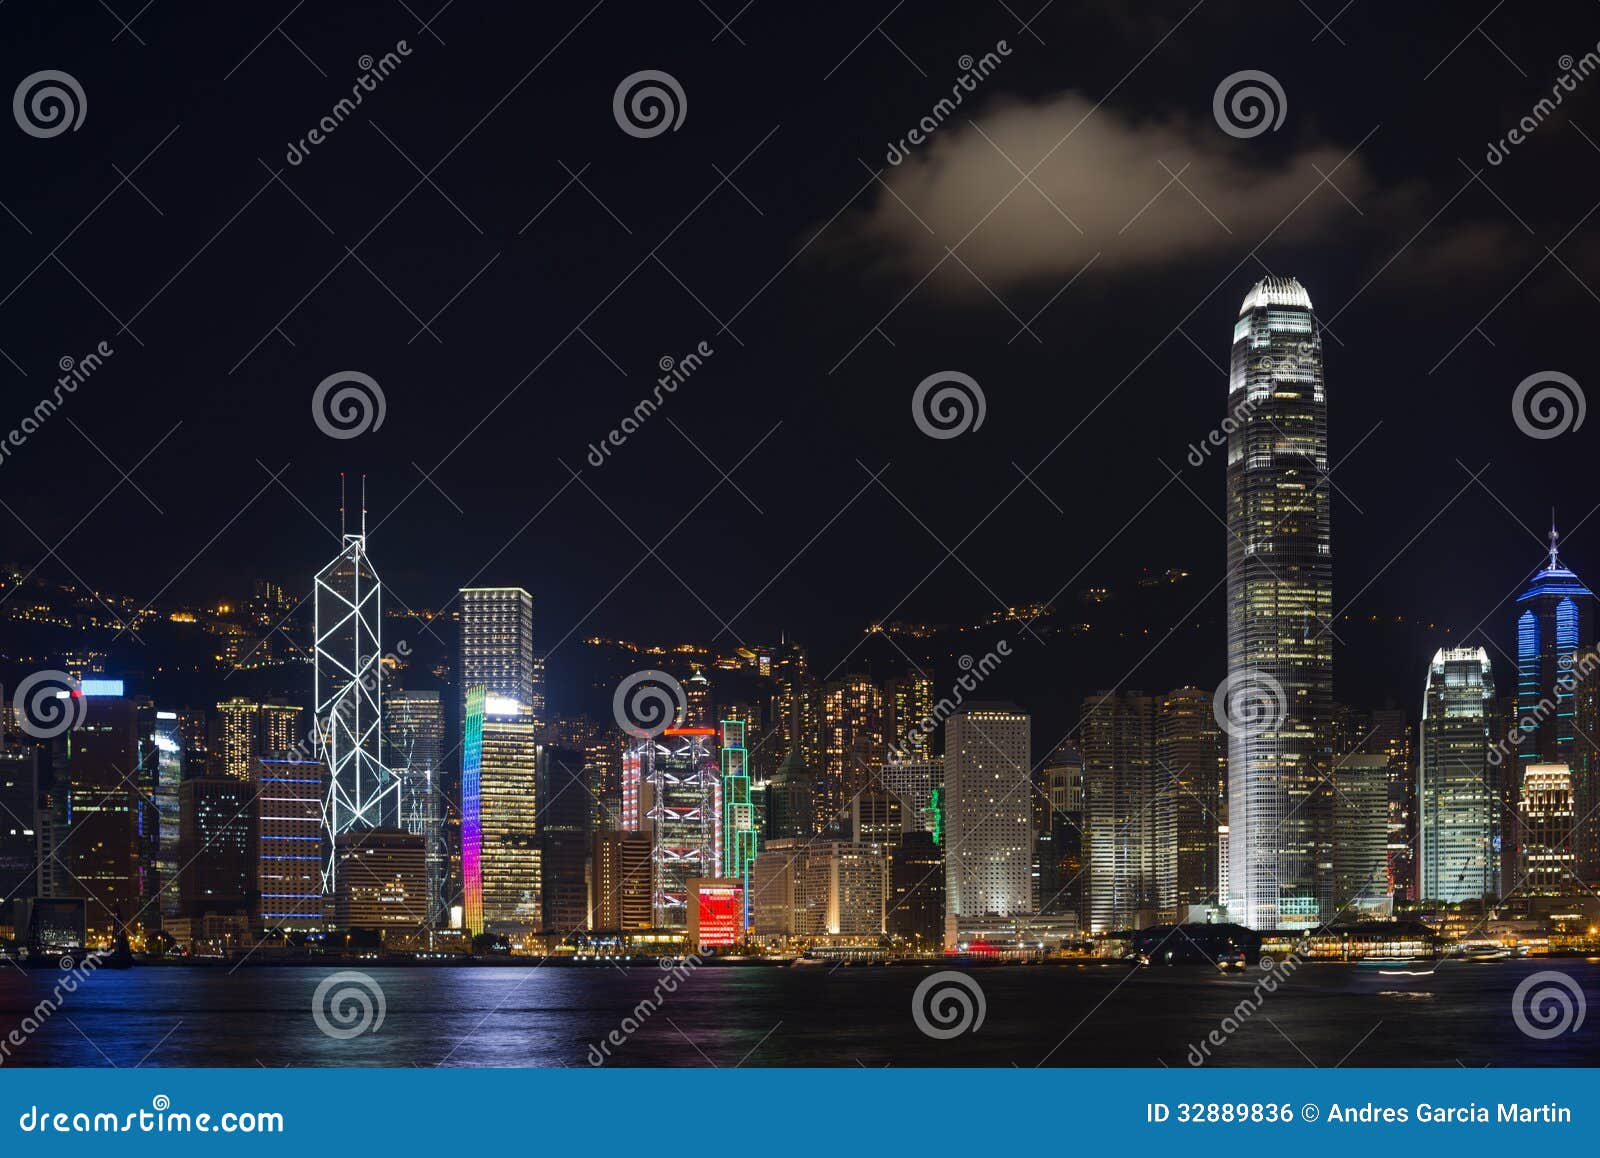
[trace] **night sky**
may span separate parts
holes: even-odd
[[[115,352],[0,469],[0,557],[58,576],[168,604],[242,593],[258,575],[301,591],[335,547],[339,471],[369,475],[373,558],[399,603],[439,608],[464,584],[523,584],[534,592],[540,646],[594,633],[665,641],[766,642],[784,630],[814,643],[822,675],[880,618],[956,622],[1098,584],[1126,591],[1143,568],[1192,571],[1172,618],[1211,619],[1142,667],[1140,642],[1084,682],[1215,683],[1222,672],[1223,502],[1222,456],[1184,461],[1223,417],[1230,335],[1242,295],[1266,272],[1300,278],[1326,326],[1337,609],[1510,637],[1508,597],[1539,560],[1553,504],[1578,574],[1600,579],[1592,419],[1579,430],[1535,440],[1513,422],[1512,393],[1530,374],[1558,370],[1591,387],[1600,310],[1600,73],[1583,81],[1496,166],[1485,155],[1600,38],[1600,6],[1304,4],[1074,4],[1000,3],[804,6],[771,1],[572,5],[406,2],[243,6],[10,2],[0,9],[4,91],[46,68],[74,76],[88,103],[82,126],[46,139],[0,128],[0,430],[52,391],[58,362],[108,342]],[[984,424],[953,439],[928,438],[912,420],[912,391],[938,370],[970,374],[986,396]],[[386,398],[383,426],[343,441],[319,432],[310,404],[318,384],[339,370],[371,375]],[[1245,139],[1224,133],[1212,111],[1218,83],[1243,69],[1270,73],[1286,97],[1281,126]],[[648,138],[624,133],[612,111],[618,84],[641,69],[670,73],[686,96],[682,125]],[[1360,700],[1364,685],[1421,693],[1423,656],[1372,647],[1339,663],[1339,694]],[[706,343],[714,352],[602,466],[585,461],[674,360]],[[380,57],[405,40],[409,55],[298,165],[285,156],[358,81],[364,53]],[[885,156],[1001,40],[999,64],[901,165]]]

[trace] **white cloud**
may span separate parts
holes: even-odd
[[[1333,146],[1304,148],[1285,159],[1263,139],[1235,140],[1210,120],[1160,119],[1137,121],[1071,92],[1041,103],[1006,102],[988,109],[977,121],[949,120],[898,166],[886,168],[874,204],[848,225],[849,247],[866,252],[873,264],[920,279],[953,247],[972,271],[996,288],[1029,281],[1062,282],[1100,252],[1097,269],[1134,269],[1216,252],[1244,254],[1275,228],[1274,239],[1302,238],[1359,220],[1339,192],[1317,183],[1328,172],[1344,194],[1369,213],[1376,185],[1359,158]],[[971,273],[952,259],[934,277],[951,292],[985,292]],[[1032,180],[1012,189],[1029,170]]]

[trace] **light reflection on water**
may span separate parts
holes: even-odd
[[[988,1008],[981,1030],[949,1040],[927,1038],[911,1020],[911,994],[935,967],[854,967],[835,970],[701,967],[654,1009],[642,1005],[664,975],[653,962],[628,968],[418,967],[365,969],[382,990],[386,1011],[381,1031],[338,1041],[317,1029],[310,1004],[319,981],[345,967],[142,967],[97,973],[4,1062],[9,1065],[283,1066],[587,1066],[595,1059],[621,1066],[846,1065],[1038,1065],[1182,1066],[1188,1049],[1232,1013],[1260,979],[1255,969],[1225,974],[1182,968],[1131,969],[1124,965],[974,969]],[[1547,1041],[1533,1041],[1516,1030],[1509,1002],[1518,981],[1538,969],[1563,969],[1590,993],[1600,992],[1600,966],[1595,961],[1547,959],[1467,966],[1447,963],[1425,978],[1379,977],[1356,967],[1305,965],[1262,1002],[1261,1016],[1247,1019],[1210,1058],[1211,1065],[1303,1066],[1308,1063],[1363,1065],[1590,1065],[1600,1053],[1593,1026]],[[0,972],[0,1038],[29,1015],[60,975],[40,969]],[[621,1045],[594,1052],[626,1019],[637,1025]]]

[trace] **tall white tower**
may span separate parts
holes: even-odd
[[[343,492],[341,496],[341,552],[316,575],[314,595],[315,633],[315,712],[318,755],[326,769],[327,783],[322,812],[326,856],[323,873],[324,893],[331,896],[335,889],[334,842],[339,835],[355,830],[399,826],[399,781],[382,762],[382,741],[381,584],[366,554],[365,481],[363,477],[360,533],[351,534],[345,529]]]

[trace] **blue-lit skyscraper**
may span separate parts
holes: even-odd
[[[1332,562],[1326,400],[1320,339],[1310,296],[1295,278],[1267,277],[1246,294],[1234,329],[1228,397],[1226,490],[1229,691],[1222,707],[1230,720],[1228,762],[1230,909],[1235,920],[1256,929],[1310,926],[1331,909],[1331,811],[1325,786],[1331,763],[1332,667]],[[1232,700],[1241,695],[1251,705],[1237,710]]]
[[[1577,719],[1579,673],[1574,669],[1595,644],[1595,596],[1559,559],[1557,531],[1552,526],[1548,561],[1518,597],[1516,714],[1518,734],[1512,781],[1507,787],[1513,798],[1521,789],[1524,769],[1532,765],[1564,764],[1571,770],[1573,802],[1577,818],[1588,818],[1597,804],[1594,737],[1581,735],[1593,727]],[[1572,843],[1577,873],[1586,880],[1599,872],[1593,818],[1581,826]]]

